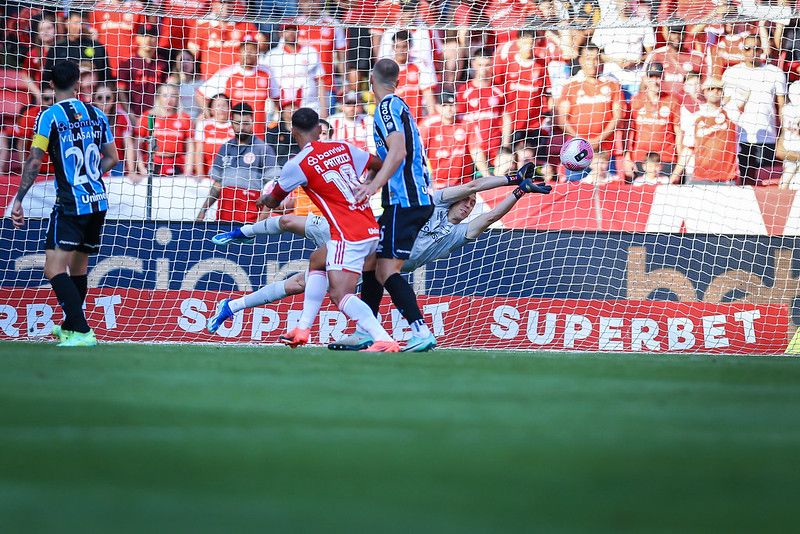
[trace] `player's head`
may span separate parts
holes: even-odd
[[[310,108],[303,107],[297,110],[292,116],[291,122],[292,130],[292,135],[298,142],[302,146],[307,142],[316,140],[320,138],[322,127],[320,123],[320,118],[317,112]]]
[[[474,193],[467,197],[451,204],[448,210],[448,221],[454,224],[458,224],[465,220],[470,215],[474,208],[476,203],[476,195]]]
[[[81,76],[80,68],[74,61],[59,61],[54,64],[51,73],[51,82],[54,89],[60,92],[66,92],[75,91],[76,87]]]
[[[581,48],[579,61],[582,71],[587,77],[592,78],[596,77],[598,75],[600,67],[600,49],[596,46],[592,44],[587,44]]]
[[[333,135],[333,128],[331,124],[327,121],[323,119],[319,119],[319,123],[321,127],[321,132],[319,140],[328,140],[332,139]]]
[[[54,104],[55,100],[55,94],[54,90],[51,86],[47,86],[42,88],[41,97],[42,106],[46,108]]]
[[[386,91],[391,92],[395,91],[399,76],[399,65],[391,59],[384,58],[377,61],[371,72],[370,78],[370,82],[374,89],[379,88]]]
[[[238,103],[231,107],[230,118],[232,128],[237,139],[241,143],[246,144],[252,139],[254,131],[254,112],[252,107],[246,103]]]

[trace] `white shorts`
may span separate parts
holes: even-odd
[[[319,248],[326,245],[327,242],[331,240],[330,227],[328,221],[323,217],[311,214],[306,217],[305,230],[305,236],[313,242],[316,248]]]
[[[326,245],[327,249],[326,270],[331,271],[340,271],[344,270],[360,274],[363,269],[365,259],[370,255],[375,252],[378,242],[378,238],[359,242],[338,241],[332,240],[328,241]]]

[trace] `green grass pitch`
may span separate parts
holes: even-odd
[[[0,532],[449,532],[580,531],[743,532],[788,531],[796,528],[800,494],[800,360],[791,358],[704,356],[474,352],[445,350],[419,355],[378,355],[264,347],[105,345],[94,350],[60,349],[44,344],[0,343]]]

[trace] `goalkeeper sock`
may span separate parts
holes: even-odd
[[[395,273],[387,279],[384,286],[389,293],[395,306],[410,325],[414,334],[424,337],[431,335],[429,330],[424,321],[416,300],[416,297],[411,286],[399,273]]]
[[[80,275],[70,276],[70,278],[75,285],[78,291],[80,299],[81,304],[85,303],[86,296],[88,292],[88,277],[85,273],[84,275]]]
[[[245,224],[239,229],[245,237],[253,237],[257,235],[276,235],[282,233],[279,221],[280,217],[270,217],[252,224]]]
[[[284,298],[288,295],[285,289],[286,280],[280,280],[267,285],[254,292],[230,301],[229,306],[232,312],[236,313],[242,310],[268,304]]]
[[[364,271],[362,275],[361,300],[370,307],[375,317],[378,317],[380,305],[383,297],[384,289],[378,281],[374,271]]]
[[[316,270],[308,272],[306,280],[303,308],[300,318],[297,325],[299,328],[306,329],[310,328],[319,311],[328,289],[328,280],[325,272]]]
[[[64,324],[64,328],[75,332],[88,333],[90,329],[86,321],[82,308],[82,303],[78,289],[69,276],[65,273],[61,273],[51,278],[50,282],[56,295],[57,299],[63,310],[66,318]]]
[[[352,294],[348,294],[343,297],[339,304],[339,309],[349,318],[357,322],[358,329],[365,331],[371,336],[374,341],[391,341],[392,339],[371,312],[369,306],[356,296]]]

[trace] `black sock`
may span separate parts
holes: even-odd
[[[395,306],[410,325],[423,318],[417,303],[415,294],[411,286],[399,273],[395,273],[386,280],[384,287],[389,293]]]
[[[81,304],[84,304],[88,290],[88,277],[85,273],[84,275],[70,276],[78,291],[80,299]]]
[[[86,333],[90,331],[83,312],[79,292],[74,283],[66,273],[61,273],[49,280],[66,317],[64,328],[77,332]]]
[[[378,316],[381,302],[383,297],[384,289],[378,281],[375,275],[375,271],[365,271],[362,275],[361,299],[370,307],[375,317]]]

